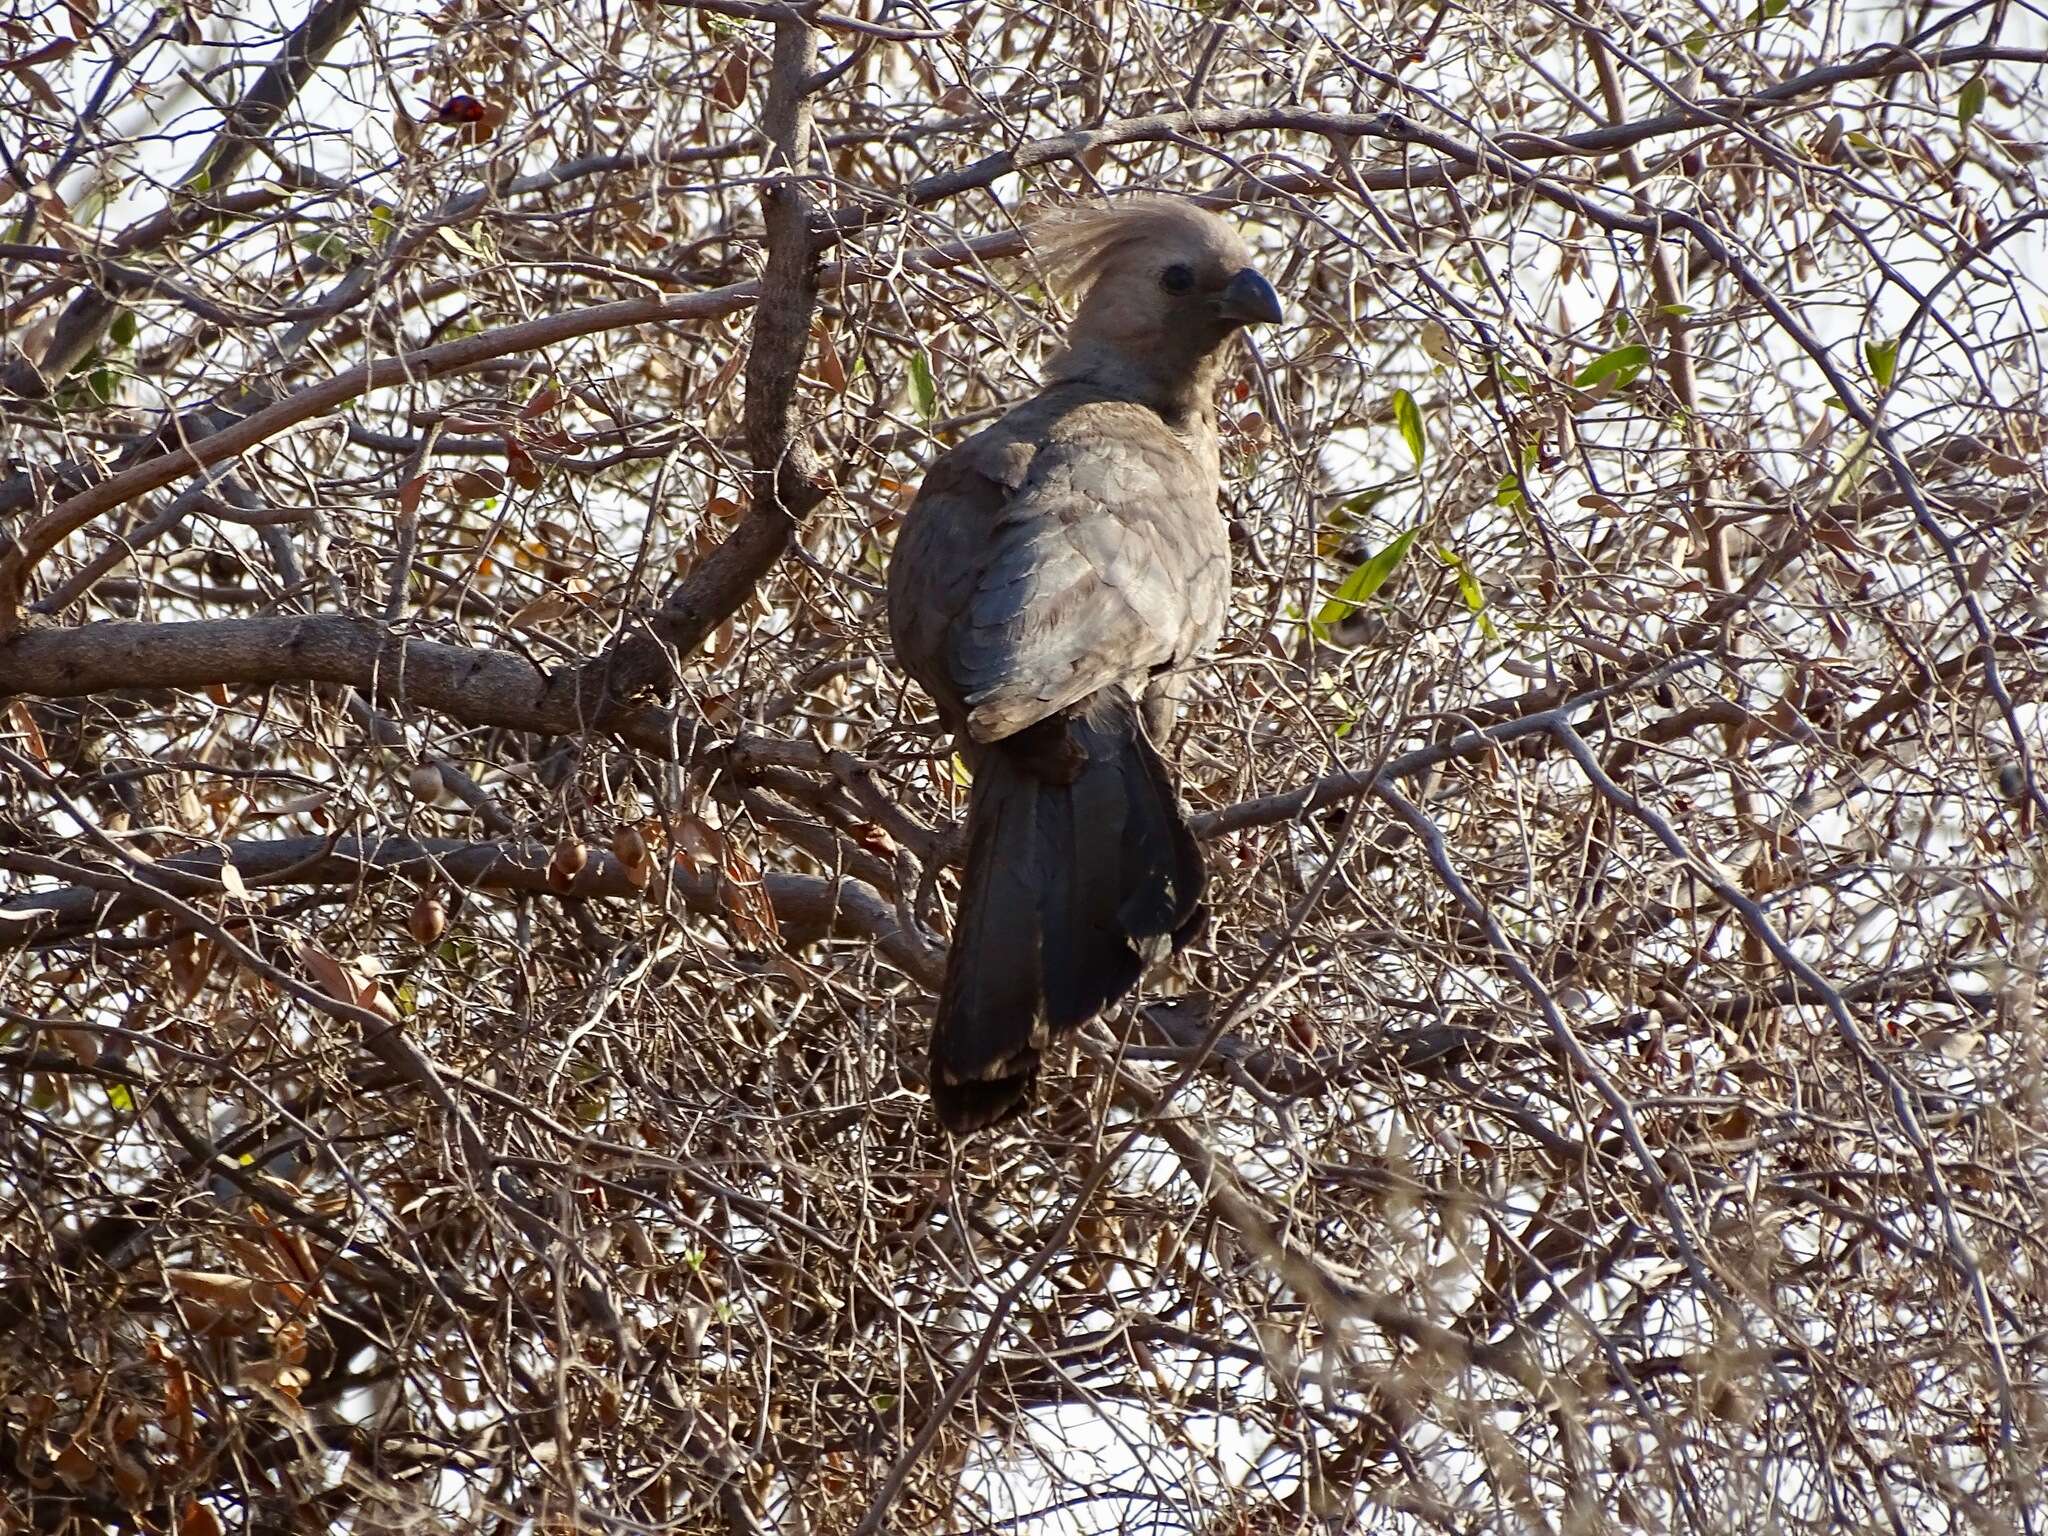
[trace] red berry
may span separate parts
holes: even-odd
[[[440,123],[455,125],[481,122],[488,113],[484,103],[475,97],[465,94],[457,94],[450,97],[435,109],[433,120]]]

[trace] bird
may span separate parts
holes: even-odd
[[[1223,514],[1216,395],[1233,338],[1246,326],[1283,320],[1282,302],[1235,225],[1187,200],[1149,195],[1049,216],[1031,229],[1030,243],[1080,300],[1061,348],[1044,367],[1039,391],[931,462],[896,537],[886,583],[894,658],[933,700],[970,776],[964,871],[932,1029],[928,1081],[938,1123],[956,1136],[995,1126],[1028,1107],[1046,1045],[1112,1006],[1204,926],[1204,864],[1160,748],[1176,717],[1191,665],[1217,641],[1229,602],[1231,549]]]

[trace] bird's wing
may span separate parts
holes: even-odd
[[[1111,684],[1140,685],[1148,673],[1183,662],[1213,639],[1228,588],[1228,550],[1212,484],[1183,444],[1149,410],[1098,400],[1033,421],[1029,411],[954,451],[926,477],[890,571],[892,622],[902,660],[979,741],[1000,740]]]

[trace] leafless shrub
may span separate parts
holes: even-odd
[[[281,27],[267,8],[71,0],[0,22],[7,211],[0,444],[0,1525],[56,1531],[1813,1530],[2039,1529],[2043,1390],[2043,552],[2041,15],[2022,6],[1131,4],[449,2],[430,14],[322,0]],[[1028,386],[1059,322],[1021,235],[1029,213],[1140,189],[1207,197],[1245,220],[1294,310],[1228,389],[1239,588],[1233,626],[1176,748],[1213,859],[1209,941],[1049,1075],[1045,1104],[1011,1134],[948,1147],[930,1131],[918,1076],[962,792],[880,644],[879,571],[921,464]]]

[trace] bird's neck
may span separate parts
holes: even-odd
[[[1075,342],[1052,359],[1046,370],[1046,383],[1084,385],[1153,410],[1173,430],[1189,437],[1215,437],[1217,416],[1215,398],[1224,360],[1218,351],[1191,360],[1165,349],[1160,356],[1142,357],[1088,342]]]

